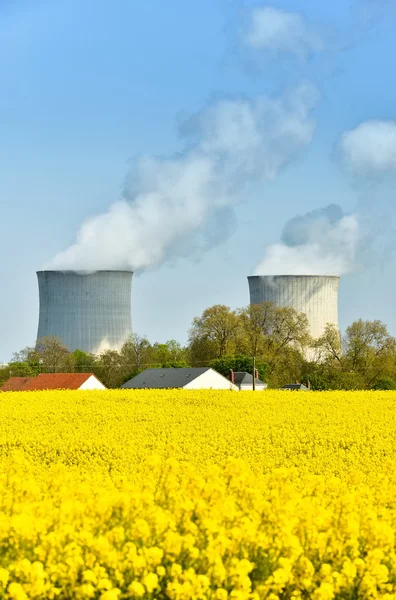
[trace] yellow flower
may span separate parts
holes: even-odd
[[[0,569],[0,582],[3,587],[5,587],[7,584],[9,577],[9,573],[7,569],[1,568]]]
[[[162,566],[158,566],[156,570],[158,576],[160,577],[164,577],[166,574],[166,569]]]
[[[150,573],[143,578],[143,583],[149,593],[152,593],[158,586],[158,576],[154,573]]]
[[[142,597],[145,593],[145,589],[143,585],[141,583],[137,581],[133,581],[128,587],[128,591],[132,596],[137,597]]]
[[[24,591],[24,590],[21,584],[14,582],[9,585],[7,589],[8,597],[14,600],[28,600],[28,597]]]
[[[334,587],[333,585],[329,583],[324,582],[320,584],[319,588],[315,589],[314,595],[317,600],[332,600],[334,597]]]
[[[107,591],[106,591],[100,595],[100,600],[118,600],[118,596],[120,595],[120,590],[115,588],[112,589]]]

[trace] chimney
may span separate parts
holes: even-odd
[[[229,372],[229,379],[233,384],[234,382],[234,373],[232,369],[230,369]]]
[[[311,384],[309,380],[307,382],[307,387],[310,391],[311,387]]]
[[[259,370],[255,369],[255,379],[258,379],[258,371]]]

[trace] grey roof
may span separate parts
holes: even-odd
[[[281,388],[282,390],[301,391],[309,391],[309,388],[302,384],[286,384]]]
[[[234,372],[234,383],[239,386],[242,385],[253,385],[253,375],[247,372]],[[262,385],[266,386],[266,384],[262,381],[256,377],[255,381],[255,385]]]
[[[153,388],[157,389],[162,388],[181,388],[210,369],[207,366],[202,368],[160,368],[148,369],[139,374],[122,385],[121,388],[128,389],[136,388],[140,389],[147,388]]]

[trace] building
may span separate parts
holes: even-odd
[[[233,390],[238,391],[238,387],[218,372],[210,368],[205,367],[203,368],[173,368],[147,369],[121,386],[124,389],[204,389]]]
[[[265,276],[259,275],[248,277],[251,304],[259,304],[266,301],[274,303],[277,307],[292,307],[298,312],[306,314],[309,324],[310,333],[313,339],[319,338],[324,332],[327,324],[335,325],[338,330],[338,298],[339,276],[284,275],[274,276]]]
[[[231,371],[230,376],[230,380],[237,386],[240,391],[253,391],[253,374],[246,372],[237,372]],[[256,372],[255,383],[255,391],[262,391],[268,388],[266,383],[262,381],[258,378],[258,374]]]
[[[280,388],[281,390],[296,391],[310,391],[310,386],[309,382],[307,387],[305,385],[298,382],[297,382],[293,384],[287,384]]]
[[[37,339],[49,336],[55,336],[64,342],[70,351],[78,349],[88,353],[97,354],[107,349],[119,350],[132,333],[131,312],[131,297],[132,271],[98,271],[91,273],[67,271],[37,271],[39,291],[39,318]]]
[[[102,382],[92,373],[48,373],[42,374],[35,377],[11,377],[0,389],[2,392],[13,391],[27,391],[50,390],[102,390],[106,388]]]
[[[0,391],[4,392],[13,391],[23,391],[32,379],[35,379],[35,377],[11,377],[1,386]]]

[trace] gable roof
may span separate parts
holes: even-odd
[[[44,373],[46,374],[41,374],[31,380],[24,389],[27,391],[42,390],[46,390],[50,389],[54,390],[59,389],[77,389],[91,377],[94,373]]]
[[[234,383],[239,386],[240,385],[253,385],[253,375],[247,372],[234,372]],[[255,384],[257,385],[266,386],[267,384],[259,379],[260,378],[255,378]]]
[[[309,388],[302,384],[286,384],[281,388],[282,390],[301,391],[310,391]]]
[[[153,388],[157,389],[172,388],[181,388],[201,375],[210,369],[207,366],[202,368],[172,368],[148,369],[139,374],[122,385],[121,388],[128,389],[136,388],[145,389]]]
[[[32,379],[35,379],[35,377],[11,377],[4,383],[0,390],[4,392],[11,391],[22,391],[26,389],[26,387]]]

